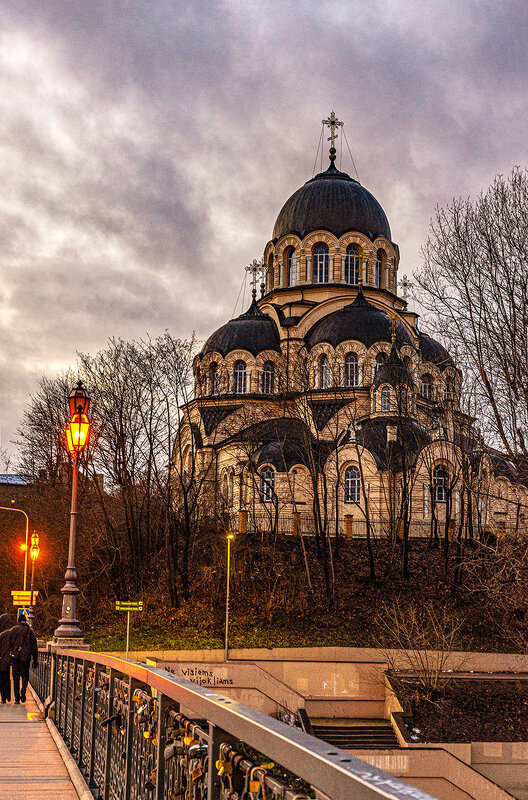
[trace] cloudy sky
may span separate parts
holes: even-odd
[[[456,195],[474,195],[497,174],[528,163],[527,110],[527,2],[474,0],[338,0],[209,0],[0,0],[0,426],[4,448],[13,438],[22,410],[42,373],[52,375],[75,360],[76,351],[96,352],[110,336],[139,337],[169,329],[176,335],[206,335],[232,316],[247,262],[261,254],[286,197],[311,176],[323,116],[333,109],[344,122],[361,181],[383,204],[402,255],[401,274],[415,270],[433,209]],[[344,156],[343,169],[352,170]]]

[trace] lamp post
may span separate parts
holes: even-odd
[[[66,428],[66,443],[73,460],[71,509],[70,520],[68,563],[65,575],[65,584],[61,591],[63,595],[62,617],[59,622],[59,626],[54,633],[54,639],[55,643],[62,646],[70,644],[78,647],[83,638],[76,615],[76,603],[79,590],[76,584],[77,575],[75,564],[77,501],[78,471],[78,464],[80,455],[87,445],[89,440],[91,426],[87,415],[90,399],[80,380],[77,385],[71,392],[68,399],[71,419]]]
[[[24,571],[24,583],[23,588],[25,592],[27,585],[27,563],[29,543],[29,521],[27,513],[21,509],[10,507],[0,507],[0,510],[3,510],[13,512],[18,512],[23,514],[25,518],[25,545],[21,545],[21,549],[25,550]]]
[[[33,628],[34,610],[33,612],[34,600],[34,574],[35,562],[38,557],[40,552],[39,541],[39,536],[35,531],[31,538],[30,555],[32,563],[31,576],[31,590],[29,618],[29,624],[31,628]]]
[[[234,532],[228,532],[226,536],[227,542],[227,567],[226,590],[225,628],[225,661],[228,662],[229,629],[229,604],[230,582],[230,563],[231,543],[235,536]]]

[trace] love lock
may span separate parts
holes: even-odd
[[[150,791],[156,788],[156,779],[157,775],[156,770],[152,770],[145,784],[145,790],[146,788],[149,792]]]

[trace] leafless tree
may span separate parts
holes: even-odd
[[[509,176],[497,176],[491,186],[474,200],[455,199],[445,209],[438,208],[431,224],[430,236],[423,252],[424,264],[414,277],[421,289],[419,300],[431,314],[431,320],[465,374],[466,384],[472,393],[477,413],[486,434],[490,434],[493,442],[513,458],[528,455],[528,443],[525,438],[528,425],[528,172],[515,167]]]

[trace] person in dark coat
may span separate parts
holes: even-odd
[[[31,659],[33,659],[33,667],[36,668],[38,664],[38,646],[36,636],[27,623],[27,615],[25,611],[19,611],[18,624],[9,630],[12,673],[15,704],[24,703],[26,699],[26,691],[29,678],[29,671]]]
[[[10,702],[11,696],[11,691],[10,670],[11,666],[10,649],[10,641],[9,630],[13,624],[9,613],[5,613],[0,616],[0,695],[2,703]]]

